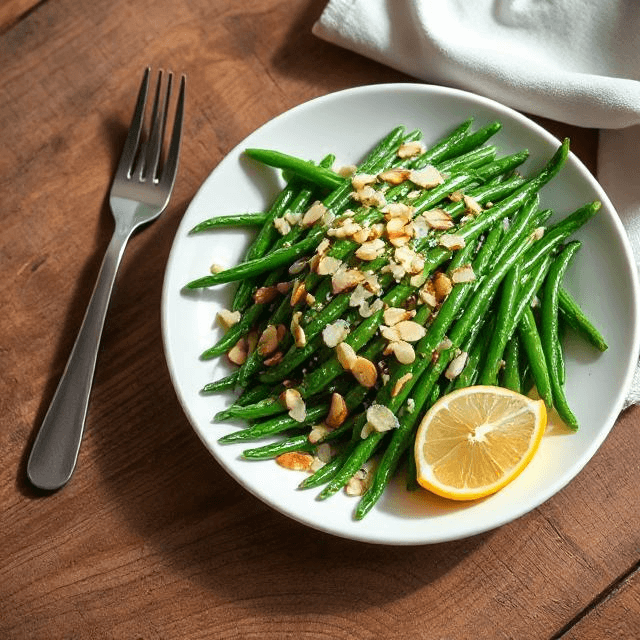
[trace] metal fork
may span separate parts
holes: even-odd
[[[159,71],[151,114],[148,137],[143,134],[151,69],[147,68],[144,74],[131,124],[110,192],[110,205],[115,221],[115,230],[106,252],[83,322],[63,374],[35,441],[27,465],[27,475],[35,486],[48,490],[60,489],[70,478],[75,467],[83,433],[100,341],[106,314],[117,271],[127,242],[136,228],[157,218],[167,206],[174,184],[177,170],[184,110],[186,78],[182,75],[176,104],[173,128],[165,161],[162,161],[162,151],[174,75],[169,72],[163,84],[163,72]]]

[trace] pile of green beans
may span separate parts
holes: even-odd
[[[598,212],[601,203],[592,201],[549,225],[552,210],[540,208],[540,190],[562,170],[570,147],[566,139],[538,173],[526,178],[517,171],[527,158],[527,151],[500,157],[497,146],[487,143],[502,127],[497,121],[473,131],[470,118],[429,148],[420,142],[422,133],[397,126],[375,146],[350,177],[332,169],[335,158],[329,155],[317,164],[276,151],[248,148],[245,154],[257,162],[281,170],[288,181],[267,211],[214,217],[195,226],[191,233],[204,233],[231,225],[258,230],[244,260],[237,266],[190,281],[187,290],[238,282],[229,312],[234,317],[224,336],[200,356],[207,359],[235,352],[236,371],[204,387],[203,394],[235,389],[236,401],[215,416],[217,421],[242,420],[249,424],[220,438],[219,443],[257,442],[242,453],[249,460],[277,459],[285,467],[291,459],[311,472],[299,487],[324,487],[318,497],[324,500],[344,488],[352,495],[361,495],[354,516],[362,519],[376,503],[403,462],[407,464],[407,488],[416,487],[412,442],[426,410],[448,391],[471,385],[499,385],[524,394],[535,388],[548,407],[555,409],[569,429],[578,430],[578,422],[566,398],[562,336],[567,329],[575,332],[594,348],[604,352],[607,343],[563,285],[564,275],[581,244],[570,237]],[[406,356],[396,356],[400,338],[389,338],[386,310],[396,308],[417,333]],[[391,235],[394,206],[408,215],[402,242]],[[371,422],[368,411],[381,407],[395,418],[389,430]],[[411,251],[419,266],[410,273],[400,268],[399,246]],[[369,232],[378,241],[378,254],[365,258],[358,251]],[[338,324],[346,329],[338,346],[326,338],[326,326]],[[336,265],[358,276],[350,285],[337,286]],[[364,178],[377,200],[363,201],[358,179]],[[366,305],[353,299],[356,279],[366,290]],[[436,212],[447,224],[430,223],[417,234],[420,217],[431,221]],[[308,225],[300,222],[314,206],[324,213]],[[419,187],[420,176],[430,171],[438,177],[431,185]],[[317,265],[328,257],[334,270],[320,270]],[[343,223],[357,230],[350,235],[338,233]]]

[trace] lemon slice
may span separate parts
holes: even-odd
[[[474,386],[460,389],[440,398],[425,415],[418,429],[415,442],[415,454],[418,482],[425,488],[441,496],[456,500],[471,500],[490,495],[505,486],[521,473],[533,457],[541,441],[546,425],[547,417],[544,403],[504,388],[489,386]]]

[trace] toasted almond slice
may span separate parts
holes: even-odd
[[[393,202],[386,205],[383,210],[386,219],[389,220],[392,218],[401,218],[408,222],[413,216],[415,208],[404,203]]]
[[[246,360],[248,353],[248,347],[245,338],[240,338],[236,344],[231,348],[227,354],[228,359],[233,363],[238,365],[242,365]]]
[[[447,230],[453,227],[454,223],[451,217],[447,212],[440,208],[435,208],[425,212],[422,216],[431,228],[439,230]]]
[[[375,365],[369,360],[361,356],[357,356],[351,368],[351,372],[359,383],[363,386],[369,388],[373,387],[375,385],[377,378],[377,371]]]
[[[277,328],[273,325],[268,325],[262,333],[258,341],[257,350],[261,356],[269,356],[277,349],[278,341]]]
[[[366,174],[362,173],[354,175],[351,181],[353,188],[357,191],[361,190],[368,185],[372,184],[377,181],[377,176],[372,174]]]
[[[368,227],[361,227],[360,230],[353,234],[352,239],[359,244],[362,244],[366,242],[371,239],[374,239],[372,229]]]
[[[368,408],[366,412],[366,418],[368,423],[373,427],[375,431],[384,432],[394,429],[399,428],[399,421],[395,415],[387,406],[373,402]]]
[[[296,347],[301,348],[306,345],[306,336],[304,331],[300,324],[300,321],[302,317],[302,312],[297,310],[292,316],[291,324],[290,329],[293,336]]]
[[[311,205],[302,218],[302,227],[308,227],[313,225],[317,222],[322,219],[328,208],[321,202],[317,201]]]
[[[398,329],[394,326],[380,325],[379,330],[381,334],[384,338],[390,342],[396,342],[401,339]]]
[[[475,281],[476,277],[473,268],[471,264],[467,264],[459,267],[455,269],[451,272],[451,280],[454,284],[470,282]]]
[[[365,278],[363,273],[357,269],[339,269],[332,277],[332,290],[334,295],[353,288],[358,284],[363,282]]]
[[[474,215],[476,215],[482,211],[482,207],[479,202],[472,197],[468,195],[464,195],[463,198],[465,204],[466,210]]]
[[[443,300],[448,296],[452,289],[452,283],[449,277],[445,273],[441,272],[436,272],[432,279],[434,290],[437,302],[441,302]]]
[[[393,307],[389,307],[383,312],[383,317],[385,324],[391,327],[404,320],[408,320],[415,315],[415,311],[410,311],[403,308]]]
[[[309,306],[311,306],[315,304],[316,300],[315,296],[309,293],[308,292],[305,296],[305,303]]]
[[[352,164],[348,165],[345,165],[338,167],[333,170],[342,177],[347,178],[351,178],[356,174],[357,170],[357,166]]]
[[[253,297],[255,304],[265,304],[270,302],[276,298],[280,294],[277,288],[274,284],[274,286],[263,287],[259,287],[254,293]]]
[[[362,284],[357,284],[350,296],[349,305],[352,307],[358,307],[369,298],[373,296],[373,293],[367,290]]]
[[[392,327],[398,332],[400,339],[409,342],[415,342],[421,339],[426,333],[426,329],[418,323],[410,320],[403,320]]]
[[[461,374],[464,369],[468,359],[468,352],[461,352],[450,362],[444,374],[447,379],[452,380],[456,378]]]
[[[275,217],[273,223],[275,228],[281,235],[285,235],[291,231],[291,225],[282,217]]]
[[[449,338],[445,337],[438,345],[435,350],[437,353],[441,353],[441,352],[450,348],[454,345],[453,344]]]
[[[435,293],[432,280],[428,280],[423,287],[419,290],[419,297],[420,301],[427,305],[431,307],[436,307],[438,303]]]
[[[463,237],[459,235],[453,234],[442,234],[439,239],[439,245],[444,247],[450,250],[457,250],[461,249],[465,247],[465,241]]]
[[[340,342],[336,348],[336,355],[341,366],[346,370],[351,370],[355,363],[358,356],[352,346],[345,342]]]
[[[316,271],[318,275],[331,275],[335,274],[342,265],[342,261],[334,257],[330,256],[322,256],[319,261]]]
[[[217,263],[213,263],[210,267],[210,273],[215,274],[219,273],[225,270],[225,268]]]
[[[226,330],[240,321],[241,315],[240,311],[235,311],[233,312],[227,309],[221,309],[217,314],[217,319],[221,326]]]
[[[322,463],[326,464],[332,460],[333,454],[332,448],[330,443],[324,443],[317,447],[316,451],[316,455]]]
[[[325,326],[322,331],[323,342],[330,348],[334,348],[346,338],[350,331],[349,324],[346,320],[340,318]]]
[[[409,281],[411,286],[417,288],[421,287],[425,283],[427,279],[427,275],[422,271],[411,276]]]
[[[394,354],[397,360],[402,364],[410,364],[415,361],[415,352],[411,344],[405,341],[400,340],[396,342],[392,343],[391,347]]]
[[[287,211],[283,217],[289,223],[291,227],[296,226],[300,221],[302,217],[302,213],[298,212]]]
[[[292,292],[290,300],[290,305],[294,306],[302,301],[306,295],[306,287],[304,281],[300,281],[296,280],[294,283]]]
[[[279,293],[283,295],[287,293],[288,293],[292,286],[291,282],[281,282],[275,285],[278,292]]]
[[[398,379],[394,385],[391,393],[392,397],[396,397],[400,392],[406,383],[413,378],[413,375],[410,371]]]
[[[351,197],[365,206],[370,206],[380,208],[384,207],[386,204],[386,200],[383,193],[374,189],[369,185],[359,190],[351,193]]]
[[[375,295],[379,295],[382,291],[381,286],[376,273],[370,272],[365,272],[365,279],[363,285],[368,291]]]
[[[537,227],[532,233],[530,238],[534,241],[540,240],[544,235],[545,231],[545,227]]]
[[[397,168],[393,168],[382,172],[378,175],[378,179],[392,185],[398,185],[404,182],[409,178],[410,172],[408,169]]]
[[[283,324],[278,324],[276,328],[276,333],[278,342],[280,342],[283,340],[287,333],[287,329],[285,325]]]
[[[277,464],[284,468],[299,471],[304,471],[309,470],[313,462],[313,457],[311,454],[304,452],[295,452],[287,452],[276,457]]]
[[[459,202],[463,200],[464,194],[462,190],[458,190],[453,192],[448,196],[448,197],[450,201],[455,202]]]
[[[284,355],[281,351],[276,351],[275,353],[264,360],[263,364],[270,367],[278,364],[283,360]]]
[[[300,259],[291,264],[288,271],[291,275],[296,275],[300,273],[304,270],[308,263],[308,259]]]
[[[324,439],[327,435],[333,431],[333,430],[323,423],[324,424],[315,425],[311,430],[308,436],[308,439],[311,444],[315,444],[319,442]]]
[[[355,254],[359,259],[366,261],[371,261],[381,256],[384,251],[385,245],[384,241],[378,238],[371,241],[364,242],[356,251]]]
[[[444,182],[444,178],[436,168],[432,165],[428,165],[420,170],[411,170],[410,180],[415,184],[425,189],[430,189]]]
[[[398,282],[406,275],[405,269],[399,264],[393,260],[390,260],[388,264],[381,270],[382,274],[388,272],[392,274],[393,278]]]
[[[405,246],[402,246],[395,249],[394,254],[395,261],[402,265],[403,269],[410,274],[414,274],[422,272],[424,268],[424,258],[409,247]]]
[[[406,158],[415,156],[420,155],[426,151],[426,148],[423,142],[419,141],[409,141],[401,144],[397,152],[398,157],[402,158]]]
[[[332,395],[330,409],[327,417],[325,421],[327,426],[331,428],[338,428],[344,421],[348,414],[347,406],[343,396],[338,393],[333,393]]]
[[[303,422],[306,417],[306,405],[300,393],[296,389],[290,388],[284,391],[281,395],[283,398],[284,403],[288,411],[289,416],[298,422]]]
[[[247,349],[249,355],[256,349],[259,337],[257,330],[253,329],[248,333],[246,337],[247,343]]]

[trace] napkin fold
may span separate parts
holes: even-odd
[[[639,176],[640,124],[640,3],[622,0],[464,0],[330,0],[312,30],[320,38],[368,57],[426,82],[459,88],[489,97],[518,110],[579,126],[599,129],[598,179],[616,207],[633,247],[636,263],[640,265],[640,183]],[[624,407],[640,402],[640,369],[636,375]]]

